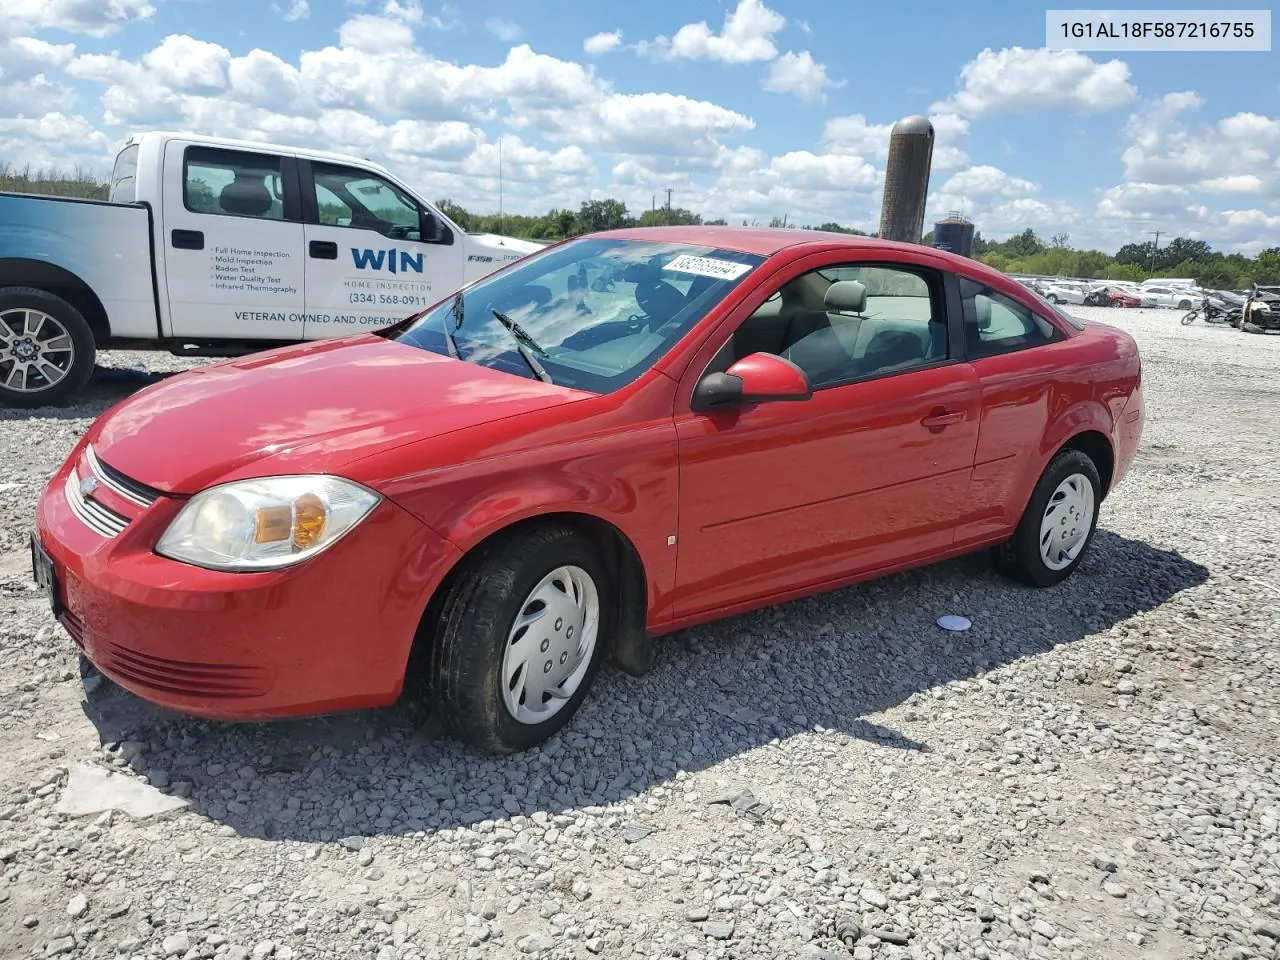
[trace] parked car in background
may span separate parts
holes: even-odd
[[[1043,290],[1043,296],[1052,303],[1059,304],[1084,304],[1089,288],[1087,284],[1070,281],[1056,281],[1047,284]]]
[[[162,350],[186,356],[222,356],[250,353],[288,343],[329,338],[394,322],[505,263],[541,248],[538,244],[507,237],[467,234],[433,205],[381,166],[355,157],[249,141],[157,132],[131,137],[117,154],[108,202],[0,193],[0,404],[31,407],[63,401],[85,385],[100,349]]]
[[[413,684],[438,705],[449,731],[497,753],[526,749],[548,738],[574,715],[606,658],[637,674],[651,666],[654,635],[989,547],[1001,572],[1038,588],[1063,582],[1087,555],[1102,504],[1131,467],[1144,424],[1140,352],[1128,333],[1076,319],[975,260],[918,245],[784,229],[669,227],[592,234],[539,250],[388,328],[208,365],[145,388],[97,418],[52,477],[38,502],[31,560],[52,610],[93,665],[134,694],[176,710],[216,718],[264,718],[388,704]]]
[[[1102,284],[1090,290],[1085,299],[1085,304],[1095,306],[1126,307],[1137,307],[1141,305],[1141,297],[1127,289],[1116,285]]]
[[[1143,285],[1141,300],[1142,307],[1174,308],[1182,310],[1189,310],[1203,303],[1203,296],[1199,293],[1186,288],[1154,285]]]

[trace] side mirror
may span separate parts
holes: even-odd
[[[696,410],[705,410],[743,403],[756,403],[772,401],[807,401],[812,395],[812,388],[805,373],[793,362],[773,354],[754,353],[732,364],[725,372],[708,374],[697,384],[692,397],[692,407]]]

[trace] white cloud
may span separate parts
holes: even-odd
[[[744,115],[712,103],[668,93],[613,94],[603,99],[596,112],[598,128],[583,132],[584,138],[617,152],[630,153],[662,152],[669,155],[694,154],[714,156],[721,137],[745,133],[755,128],[754,120]]]
[[[306,19],[310,16],[310,6],[308,0],[293,0],[292,5],[281,15],[286,22],[294,22]]]
[[[1131,70],[1124,61],[1114,59],[1101,63],[1078,51],[1050,51],[1044,48],[1030,49],[1015,46],[997,51],[986,48],[960,70],[960,89],[948,100],[935,104],[931,109],[936,112],[953,112],[968,116],[977,116],[1000,111],[1063,108],[1088,113],[1095,113],[1127,105],[1137,97],[1137,90],[1129,81]]]
[[[519,24],[507,19],[496,17],[490,17],[485,20],[485,28],[496,37],[505,42],[513,42],[520,37],[522,30]]]
[[[815,62],[809,51],[797,53],[789,51],[771,62],[762,85],[764,90],[777,93],[793,94],[805,102],[825,101],[825,88],[837,85],[828,77],[825,65]]]
[[[54,44],[28,37],[20,37],[7,40],[0,40],[0,116],[15,117],[41,116],[46,113],[71,109],[75,101],[74,93],[70,87],[49,76],[50,71],[64,66],[74,56],[75,44]]]
[[[1035,192],[1037,188],[1036,184],[1028,180],[1012,176],[999,168],[989,165],[978,165],[956,173],[941,185],[938,192],[943,195],[989,196],[995,195],[1012,196],[1021,196]]]
[[[1280,172],[1274,165],[1280,153],[1280,120],[1255,113],[1239,113],[1212,124],[1186,119],[1204,105],[1202,99],[1192,91],[1179,91],[1165,96],[1133,113],[1123,131],[1129,142],[1122,155],[1127,181],[1191,185],[1197,184],[1211,193],[1233,192],[1280,193]]]
[[[146,0],[5,0],[0,6],[0,35],[50,29],[101,37],[112,35],[128,24],[151,19],[156,9]]]
[[[1218,177],[1201,181],[1200,187],[1210,193],[1229,195],[1254,195],[1261,194],[1265,188],[1265,183],[1261,177],[1251,174]]]
[[[621,47],[623,34],[621,30],[597,33],[584,40],[583,47],[585,53],[590,56],[599,56],[613,51]]]
[[[786,26],[786,18],[763,4],[762,0],[738,0],[737,6],[725,18],[721,32],[716,34],[705,20],[681,26],[672,39],[661,35],[652,41],[643,41],[635,45],[637,52],[654,54],[669,59],[710,60],[733,64],[774,60],[778,53],[772,37]]]
[[[29,165],[34,168],[66,170],[81,166],[93,169],[109,153],[113,145],[109,138],[83,117],[53,112],[34,117],[0,118],[0,143],[23,145],[20,156],[5,156],[3,161],[19,167]]]

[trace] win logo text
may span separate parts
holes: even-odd
[[[393,248],[382,250],[351,248],[354,263],[357,269],[380,271],[384,269],[393,274],[413,271],[422,274],[424,267],[424,255],[421,251],[415,254]]]

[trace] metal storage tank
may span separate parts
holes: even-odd
[[[899,120],[892,129],[886,171],[879,236],[884,239],[914,243],[921,242],[934,139],[934,127],[924,116],[912,115]]]
[[[933,234],[933,247],[957,253],[971,258],[974,232],[974,224],[953,211],[944,219],[935,223]]]

